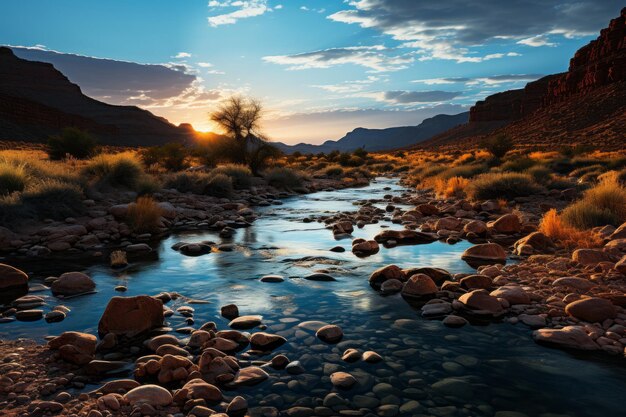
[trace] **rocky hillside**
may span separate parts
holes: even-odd
[[[140,146],[160,144],[172,141],[185,141],[191,137],[189,130],[175,126],[166,120],[134,106],[116,106],[97,101],[84,95],[78,86],[72,83],[50,64],[24,60],[16,57],[9,48],[0,47],[0,140],[11,140],[36,142],[45,141],[49,135],[60,132],[64,127],[73,126],[88,130],[98,138],[101,143],[111,145]]]
[[[623,147],[626,140],[626,52],[626,7],[618,18],[612,20],[607,28],[602,30],[599,37],[577,51],[572,59],[567,72],[548,76],[527,84],[524,89],[507,91],[490,96],[471,107],[469,123],[441,134],[423,143],[423,147],[446,146],[470,146],[486,135],[504,133],[520,145],[558,145],[574,143],[585,143],[610,149]]]
[[[468,121],[469,113],[465,112],[455,115],[447,115],[443,114],[425,119],[420,125],[377,129],[357,128],[347,134],[342,138],[336,141],[329,140],[320,145],[303,144],[287,145],[280,143],[275,144],[286,153],[292,153],[298,151],[304,153],[311,153],[328,152],[336,150],[343,151],[353,151],[359,148],[363,148],[369,151],[378,151],[395,149],[418,143],[456,126],[463,124]]]

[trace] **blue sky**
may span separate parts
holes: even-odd
[[[543,75],[564,71],[573,53],[596,36],[620,10],[620,2],[607,0],[544,0],[506,1],[486,0],[470,5],[465,1],[370,0],[346,1],[252,0],[118,1],[23,0],[3,2],[0,17],[0,44],[30,48],[15,50],[19,57],[50,61],[91,96],[111,103],[139,105],[176,123],[189,122],[202,131],[212,129],[206,114],[229,94],[246,94],[262,99],[266,108],[265,129],[270,137],[287,142],[318,142],[339,137],[356,127],[383,127],[418,124],[424,118],[440,113],[455,114],[493,92],[519,87]]]

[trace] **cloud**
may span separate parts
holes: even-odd
[[[544,76],[541,74],[501,74],[503,75],[498,75],[482,77],[459,77],[439,78],[427,79],[413,80],[412,83],[419,83],[429,85],[459,84],[463,83],[469,86],[481,84],[492,85],[496,85],[509,83],[534,81]]]
[[[190,53],[186,52],[180,52],[173,58],[179,59],[190,58],[192,55]]]
[[[408,64],[414,61],[413,57],[389,54],[386,47],[379,45],[374,45],[372,46],[358,46],[338,48],[333,48],[322,50],[291,55],[265,56],[262,60],[271,63],[288,66],[288,70],[299,70],[315,68],[329,68],[335,66],[349,64],[362,66],[378,72],[390,71],[394,71],[406,68]]]
[[[557,44],[549,41],[548,37],[544,35],[537,35],[532,37],[521,39],[516,43],[519,44],[533,47],[550,46],[557,46]]]
[[[376,82],[381,81],[381,77],[372,75],[367,77],[366,79],[360,80],[347,81],[340,83],[336,84],[316,85],[312,85],[312,87],[319,88],[332,93],[352,93],[356,92],[361,91],[366,87]]]
[[[452,92],[435,90],[433,91],[387,91],[383,93],[383,100],[388,102],[400,104],[431,103],[451,100],[461,95],[461,92]]]
[[[485,0],[468,5],[465,0],[448,0],[444,2],[417,2],[413,0],[353,0],[348,3],[352,8],[332,13],[328,18],[334,21],[357,25],[382,32],[403,43],[405,47],[416,49],[423,59],[441,59],[462,62],[477,62],[504,57],[507,52],[478,57],[472,48],[477,46],[509,39],[522,40],[548,34],[559,34],[570,37],[594,34],[620,9],[615,0],[513,0],[505,2],[498,0]]]
[[[209,26],[216,27],[223,25],[235,24],[238,20],[253,17],[260,16],[272,10],[268,5],[266,0],[249,0],[245,1],[241,0],[231,0],[219,1],[211,0],[208,4],[212,12],[217,12],[218,14],[208,17]],[[223,14],[226,9],[231,10]]]

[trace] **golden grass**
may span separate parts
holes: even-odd
[[[163,211],[151,197],[144,196],[138,198],[134,204],[129,205],[127,216],[128,223],[132,230],[137,233],[153,233],[159,230],[160,221]]]
[[[540,223],[538,230],[554,240],[558,241],[564,246],[568,248],[586,248],[601,247],[603,243],[602,239],[597,234],[587,230],[579,230],[565,223],[562,218],[558,214],[556,209],[550,209],[543,217]]]
[[[470,180],[466,178],[457,176],[446,179],[442,178],[436,178],[434,182],[433,188],[437,194],[448,198],[453,197],[463,198],[465,195],[465,188],[470,184]]]

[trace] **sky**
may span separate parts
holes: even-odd
[[[456,114],[467,110],[474,102],[496,92],[520,87],[544,75],[565,71],[576,50],[598,36],[599,30],[607,26],[610,19],[618,16],[623,5],[613,0],[484,0],[477,2],[454,0],[422,1],[416,0],[106,0],[1,0],[0,44],[11,46],[21,58],[51,62],[89,96],[113,104],[140,106],[177,124],[187,122],[202,131],[215,130],[207,114],[233,93],[261,99],[265,109],[263,129],[271,139],[291,143],[316,143],[338,138],[357,127],[379,128],[419,124],[423,119],[438,114]]]

